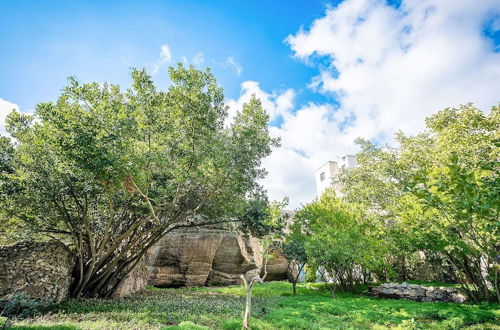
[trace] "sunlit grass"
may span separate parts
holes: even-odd
[[[488,304],[476,305],[462,305],[450,303],[420,303],[411,301],[374,299],[356,294],[340,294],[337,300],[332,299],[329,292],[320,284],[299,284],[297,296],[292,296],[291,284],[284,282],[273,282],[255,285],[253,292],[253,310],[252,327],[256,329],[378,329],[390,328],[409,329],[421,328],[430,329],[455,329],[460,328],[483,329],[500,329],[500,306]],[[216,287],[169,289],[148,288],[145,292],[130,297],[117,300],[91,299],[71,300],[57,306],[53,306],[34,318],[17,322],[14,328],[21,329],[180,329],[240,329],[242,312],[244,308],[244,290],[242,286],[230,286],[228,287]]]

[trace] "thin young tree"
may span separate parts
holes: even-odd
[[[255,283],[264,283],[267,276],[267,265],[273,251],[274,247],[274,242],[270,236],[261,239],[262,249],[262,265],[263,273],[262,277],[259,275],[255,276],[248,281],[243,274],[239,275],[246,290],[245,299],[245,309],[243,321],[243,329],[250,329],[251,306],[252,292]]]
[[[307,263],[307,255],[306,250],[304,245],[305,241],[301,235],[293,232],[285,237],[285,241],[281,244],[282,250],[288,262],[287,276],[289,281],[292,283],[293,295],[296,296],[296,287],[301,274],[302,274],[303,270]]]

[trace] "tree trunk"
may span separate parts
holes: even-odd
[[[293,296],[297,295],[296,294],[296,286],[297,282],[295,281],[292,282],[293,290]]]
[[[243,329],[248,330],[246,329],[250,329],[250,323],[251,303],[252,285],[248,285],[246,289],[246,304],[244,318],[243,325]]]
[[[253,286],[256,282],[263,283],[265,279],[267,276],[267,259],[268,258],[264,257],[264,274],[262,278],[258,276],[256,276],[251,280],[248,283],[247,281],[243,274],[239,275],[246,289],[246,304],[243,323],[243,329],[248,330],[250,327],[251,305],[251,295]]]
[[[332,297],[335,301],[336,297],[336,294],[335,285],[333,282],[330,286],[330,290],[332,294]]]
[[[495,286],[497,298],[497,302],[500,303],[500,292],[498,282],[499,282],[498,273],[499,273],[498,266],[497,267],[495,273]]]

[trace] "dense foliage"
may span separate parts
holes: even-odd
[[[488,116],[470,104],[455,109],[445,109],[426,120],[427,130],[415,136],[407,136],[400,132],[396,137],[400,146],[398,150],[378,147],[368,141],[358,140],[362,150],[358,155],[358,167],[344,171],[340,179],[345,201],[361,205],[383,228],[390,252],[386,259],[404,279],[408,274],[414,252],[419,251],[439,265],[449,278],[463,284],[463,288],[477,300],[489,300],[498,299],[498,260],[500,241],[499,203],[500,199],[500,143],[500,107],[494,107]]]
[[[301,236],[304,244],[307,260],[313,269],[317,269],[324,281],[332,284],[330,288],[335,299],[335,284],[338,284],[342,291],[353,291],[357,284],[370,281],[370,272],[379,272],[383,267],[383,254],[385,250],[383,241],[379,236],[378,226],[360,205],[345,202],[336,197],[333,190],[327,190],[320,199],[305,206],[296,214],[291,237]],[[300,242],[300,239],[296,238],[288,243]]]
[[[427,130],[414,136],[408,136],[400,132],[396,136],[399,148],[382,148],[361,138],[356,141],[361,150],[357,155],[358,166],[342,171],[334,186],[341,189],[337,197],[333,190],[327,190],[320,198],[305,206],[297,212],[286,244],[303,243],[309,267],[320,274],[325,282],[330,282],[334,298],[336,285],[343,290],[352,290],[358,282],[401,280],[447,280],[459,284],[475,300],[500,300],[499,284],[500,226],[500,107],[494,107],[488,116],[470,103],[455,109],[446,109],[426,119]]]
[[[110,295],[150,247],[168,232],[178,228],[217,224],[239,220],[253,206],[248,204],[253,195],[265,200],[256,182],[266,174],[260,166],[261,159],[270,154],[272,146],[278,143],[268,135],[268,116],[257,99],[253,98],[238,113],[230,125],[226,122],[227,114],[223,92],[209,70],[201,71],[180,66],[170,69],[171,84],[167,91],[158,90],[145,71],[132,70],[132,87],[125,92],[115,85],[93,83],[82,84],[72,77],[56,103],[39,103],[33,116],[13,112],[7,119],[8,131],[15,140],[14,147],[2,139],[1,157],[8,160],[2,168],[2,208],[10,213],[10,217],[22,219],[35,230],[59,238],[64,237],[77,251],[77,269],[71,295]],[[245,220],[260,218],[249,216]]]

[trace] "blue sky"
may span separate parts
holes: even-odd
[[[240,82],[247,80],[258,80],[265,89],[295,88],[303,91],[298,95],[303,102],[322,98],[304,87],[316,70],[293,58],[291,50],[283,40],[305,23],[310,22],[324,13],[326,1],[86,1],[17,1],[3,0],[0,4],[0,42],[2,49],[0,56],[0,97],[17,104],[23,109],[31,109],[39,102],[54,99],[64,85],[66,77],[74,75],[84,81],[106,81],[127,85],[130,66],[138,67],[147,66],[157,60],[161,45],[168,44],[174,62],[180,61],[181,56],[191,58],[200,52],[205,56],[204,65],[210,66],[229,97],[237,97],[240,91]],[[240,75],[221,65],[230,56],[244,68]],[[154,77],[164,87],[167,83],[166,68]]]
[[[262,162],[270,175],[261,183],[268,189],[271,199],[291,198],[289,208],[295,208],[315,198],[315,170],[325,162],[356,151],[353,141],[359,136],[382,144],[395,145],[393,135],[398,129],[412,135],[424,129],[424,119],[444,108],[472,102],[486,112],[500,101],[500,2],[496,0],[455,0],[223,1],[70,1],[0,0],[0,134],[5,134],[4,118],[13,108],[25,112],[32,111],[37,103],[55,100],[64,86],[68,76],[75,76],[82,81],[110,82],[128,87],[130,67],[146,67],[162,89],[168,85],[167,67],[180,61],[203,67],[209,66],[224,89],[231,116],[255,93],[271,116],[270,134],[281,138],[282,146]]]

